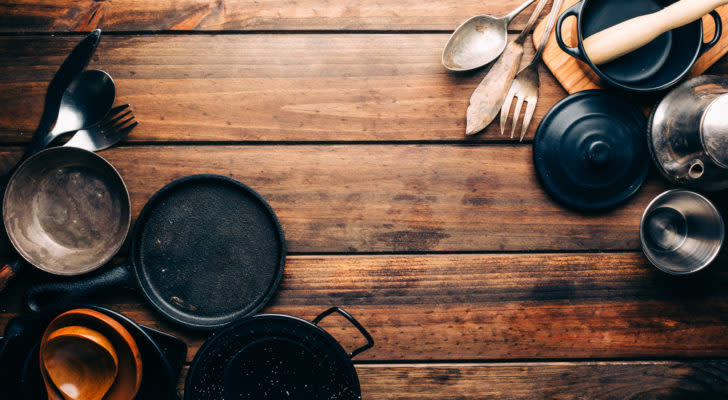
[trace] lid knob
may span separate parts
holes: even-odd
[[[597,140],[590,144],[587,153],[587,158],[593,166],[603,166],[608,162],[610,154],[610,146],[608,143],[601,140]]]

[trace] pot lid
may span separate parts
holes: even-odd
[[[701,129],[701,136],[704,148],[707,154],[721,167],[728,168],[728,94],[724,94],[715,99],[708,107],[703,117]]]
[[[550,195],[567,206],[584,211],[598,211],[614,207],[634,194],[645,180],[649,165],[649,157],[644,134],[646,121],[640,110],[623,99],[607,92],[598,90],[590,90],[577,93],[562,100],[551,109],[540,123],[534,141],[534,163],[542,184]]]

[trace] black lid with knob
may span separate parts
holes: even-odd
[[[551,109],[540,123],[534,142],[534,163],[542,184],[549,194],[564,205],[583,211],[600,211],[612,208],[636,193],[646,178],[649,165],[649,155],[645,137],[646,119],[638,108],[616,95],[601,90],[589,90],[576,93],[562,100]]]

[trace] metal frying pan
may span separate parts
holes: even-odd
[[[372,347],[375,342],[363,326],[350,315],[338,307],[334,307],[321,314],[312,323],[293,316],[274,314],[261,314],[238,321],[225,328],[206,341],[197,353],[187,375],[185,389],[185,400],[202,400],[239,399],[256,400],[281,399],[342,400],[361,400],[359,380],[351,358]],[[336,311],[355,326],[368,343],[348,354],[335,338],[318,326],[320,320]]]
[[[80,300],[97,291],[126,284],[140,291],[159,312],[169,319],[188,328],[199,329],[216,329],[236,319],[253,314],[262,308],[272,296],[282,277],[286,253],[283,232],[273,211],[263,198],[247,186],[231,178],[218,175],[193,175],[170,183],[154,195],[145,206],[137,220],[132,239],[129,265],[116,267],[100,275],[81,281],[41,285],[28,290],[28,306],[35,310],[52,295],[61,293],[60,301]]]
[[[26,160],[11,177],[4,196],[3,211],[3,220],[9,239],[16,250],[26,261],[42,271],[57,275],[77,275],[89,272],[103,265],[112,258],[123,244],[130,226],[130,207],[128,191],[120,175],[106,160],[92,152],[76,148],[58,147],[42,151]],[[18,271],[22,264],[19,259],[0,268],[0,292]]]

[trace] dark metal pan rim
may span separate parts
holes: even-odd
[[[284,233],[277,217],[272,208],[259,193],[243,183],[231,177],[215,174],[196,174],[180,178],[169,183],[155,193],[147,202],[140,213],[134,228],[131,244],[130,259],[131,267],[136,285],[145,295],[154,309],[168,319],[189,329],[204,331],[219,329],[238,319],[253,315],[262,309],[276,293],[282,279],[287,252]],[[252,307],[237,313],[220,317],[203,317],[197,316],[185,318],[184,314],[167,303],[154,300],[160,298],[149,283],[141,277],[137,269],[140,264],[139,255],[139,238],[143,231],[146,220],[157,203],[161,199],[177,186],[194,181],[209,181],[216,180],[238,187],[256,200],[265,210],[275,225],[276,232],[279,238],[280,254],[275,278],[271,283],[265,295]]]

